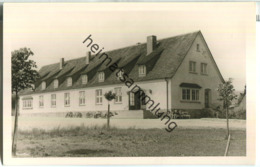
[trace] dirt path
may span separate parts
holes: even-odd
[[[61,128],[64,127],[79,126],[83,125],[87,127],[102,126],[106,124],[106,119],[97,119],[75,118],[70,118],[48,117],[30,117],[20,116],[19,119],[19,129],[24,130],[30,130],[34,128],[44,129],[47,130],[59,127]],[[168,127],[165,125],[166,119],[162,121],[159,119],[111,119],[111,126],[124,129],[132,128],[141,129],[159,128],[160,129]],[[198,128],[202,129],[207,128],[215,128],[226,129],[226,119],[214,119],[206,118],[204,119],[190,119],[178,120],[180,119],[170,120],[177,123],[178,128],[199,129]],[[230,129],[242,129],[242,130],[246,129],[246,120],[240,120],[230,119]]]

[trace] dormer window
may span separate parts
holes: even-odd
[[[44,90],[46,89],[46,82],[44,80],[41,85],[43,91]]]
[[[59,84],[59,82],[56,78],[54,81],[54,88],[58,88]]]
[[[117,78],[118,80],[123,79],[124,70],[123,69],[119,69],[118,73],[117,74]]]
[[[82,84],[87,84],[88,80],[88,76],[86,75],[82,75]]]
[[[144,65],[140,65],[139,68],[139,77],[143,77],[146,76],[146,66]]]
[[[72,78],[70,76],[67,80],[67,87],[72,86]]]
[[[99,82],[104,82],[105,75],[104,72],[99,72],[98,76]]]
[[[35,85],[33,84],[31,84],[31,87],[34,92],[35,89]]]

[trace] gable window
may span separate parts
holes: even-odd
[[[190,61],[189,64],[189,72],[196,73],[196,62],[192,61]]]
[[[98,89],[97,91],[96,89],[96,104],[102,104],[102,89]]]
[[[80,91],[79,94],[79,105],[85,105],[85,91]]]
[[[44,98],[42,94],[40,97],[39,95],[39,107],[44,107]]]
[[[54,88],[58,88],[59,82],[56,78],[54,81]]]
[[[82,75],[82,84],[87,84],[88,80],[88,76],[86,75]]]
[[[70,93],[65,93],[64,96],[64,105],[66,106],[70,106]]]
[[[199,101],[199,90],[197,89],[186,88],[182,88],[182,100],[189,101]]]
[[[33,108],[32,103],[32,98],[28,99],[24,99],[23,102],[23,109],[32,109]]]
[[[43,91],[44,90],[46,89],[46,82],[44,80],[41,85]]]
[[[197,43],[196,48],[197,52],[200,52],[200,45],[198,44]]]
[[[51,107],[56,107],[56,94],[51,94]]]
[[[207,74],[207,64],[205,63],[201,63],[201,74]]]
[[[116,96],[115,99],[115,103],[122,103],[122,95],[121,88],[115,88],[115,92]]]
[[[144,65],[140,65],[139,68],[139,77],[142,77],[146,75],[146,66]]]
[[[72,78],[70,76],[67,80],[67,87],[72,86]]]
[[[105,75],[104,72],[99,72],[98,76],[99,80],[99,82],[104,82]]]

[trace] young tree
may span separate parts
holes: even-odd
[[[18,92],[24,89],[32,87],[32,85],[36,80],[39,76],[38,72],[36,70],[37,66],[35,62],[34,61],[29,59],[30,57],[34,55],[32,51],[28,48],[23,48],[14,51],[10,54],[12,55],[11,60],[12,58],[12,91],[15,95],[15,119],[13,136],[12,147],[12,154],[16,156],[16,146],[18,123],[18,112],[19,114],[18,107],[18,102],[19,98],[18,96]]]
[[[230,78],[229,80],[225,82],[222,84],[220,84],[217,90],[218,90],[220,98],[219,100],[223,101],[223,108],[224,108],[226,112],[227,128],[227,134],[226,138],[228,138],[229,134],[229,106],[230,106],[232,101],[237,98],[237,94],[236,96],[234,92],[235,90],[232,84],[232,80]]]
[[[109,122],[110,124],[110,117],[111,115],[110,110],[110,106],[109,102],[116,98],[116,94],[114,93],[111,92],[113,91],[110,91],[104,94],[104,95],[108,102],[108,106],[107,119],[107,129],[111,128],[110,127]]]

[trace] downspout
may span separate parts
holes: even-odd
[[[168,101],[168,82],[167,78],[165,78],[166,84],[166,99],[167,103],[165,104],[167,104],[166,107],[167,105],[166,111],[168,115],[169,109],[168,104],[169,106]]]

